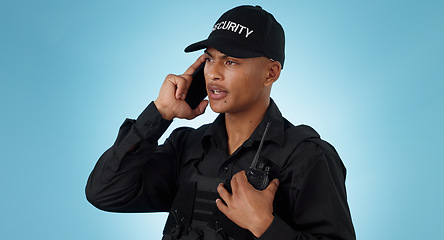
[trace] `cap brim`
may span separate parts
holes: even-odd
[[[263,54],[253,50],[248,46],[243,46],[231,39],[225,38],[211,38],[213,39],[208,39],[194,43],[185,48],[185,52],[191,52],[210,47],[214,48],[222,53],[232,57],[241,58],[246,58],[259,57],[264,56]]]

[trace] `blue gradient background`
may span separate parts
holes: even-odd
[[[287,41],[285,69],[271,94],[285,116],[295,124],[308,123],[337,148],[348,170],[347,182],[349,202],[358,238],[362,240],[385,239],[444,239],[443,143],[444,39],[444,1],[381,0],[363,1],[231,1],[168,1],[164,3],[145,1],[57,1],[1,0],[0,5],[0,94],[1,113],[0,136],[1,157],[0,239],[42,239],[46,240],[73,239],[160,239],[166,214],[117,214],[98,211],[85,200],[84,191],[86,180],[97,159],[114,141],[119,127],[126,117],[136,118],[148,103],[156,98],[161,82],[168,73],[182,73],[200,53],[184,54],[183,50],[188,44],[206,38],[214,23],[223,12],[241,3],[259,4],[274,14],[284,27]],[[206,114],[192,121],[176,120],[166,135],[175,127],[184,125],[195,126],[214,120],[215,114],[208,110]]]

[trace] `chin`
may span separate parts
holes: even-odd
[[[210,100],[209,105],[213,112],[218,113],[226,113],[228,109],[228,104],[227,104],[222,101]]]
[[[213,112],[218,113],[225,113],[225,112],[221,107],[215,106],[212,104],[210,104],[210,108],[211,108]]]

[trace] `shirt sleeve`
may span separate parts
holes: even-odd
[[[87,200],[96,207],[105,211],[120,212],[145,212],[168,211],[176,192],[176,158],[174,148],[174,140],[168,138],[163,145],[158,146],[158,140],[170,125],[171,121],[164,120],[152,101],[136,120],[126,119],[120,128],[116,141],[99,159],[89,177],[85,189]],[[136,150],[128,152],[134,144],[138,146]]]
[[[333,147],[323,141],[321,146],[316,143],[310,142],[305,142],[297,149],[285,168],[283,176],[280,180],[280,185],[275,197],[275,217],[272,223],[269,227],[259,239],[263,240],[280,239],[284,240],[291,239],[305,240],[314,239],[323,239],[327,240],[340,239],[352,240],[356,239],[349,209],[346,198],[345,179],[345,167]]]

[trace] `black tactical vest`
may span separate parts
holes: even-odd
[[[164,235],[162,240],[207,240],[212,239],[223,240],[256,239],[251,232],[238,226],[230,220],[216,207],[215,200],[220,197],[217,191],[217,187],[221,182],[230,192],[229,185],[231,178],[228,172],[217,177],[208,177],[200,174],[195,170],[188,182],[181,184],[171,208],[163,233]],[[285,141],[292,146],[285,149],[289,151],[273,153],[273,160],[269,160],[265,157],[261,157],[261,162],[271,167],[270,174],[270,180],[278,177],[281,168],[285,162],[300,143],[311,138],[319,138],[319,136],[310,126],[300,125],[295,127],[291,126],[285,130]],[[195,136],[202,136],[203,134],[197,132]],[[199,141],[194,138],[193,141]]]

